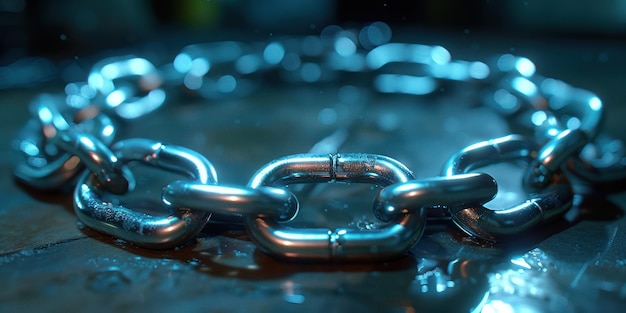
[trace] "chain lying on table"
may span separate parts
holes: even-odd
[[[356,31],[329,26],[318,36],[280,39],[266,43],[222,42],[193,45],[184,48],[171,63],[158,68],[146,59],[130,56],[107,59],[96,64],[85,83],[68,83],[63,96],[42,95],[34,101],[33,116],[15,142],[21,158],[15,169],[16,179],[38,189],[60,190],[74,184],[74,207],[79,220],[89,227],[147,248],[173,248],[194,238],[210,220],[242,218],[251,237],[261,250],[276,257],[293,260],[385,260],[400,256],[418,240],[424,231],[430,208],[445,210],[459,228],[470,235],[492,241],[498,241],[560,216],[572,206],[573,192],[569,178],[573,175],[594,185],[626,178],[623,143],[599,132],[603,107],[600,99],[588,91],[572,87],[564,82],[538,76],[530,59],[505,54],[487,63],[452,60],[444,47],[389,42],[392,33],[384,23],[374,23]],[[484,103],[507,117],[517,117],[534,130],[534,138],[512,135],[481,142],[463,149],[448,160],[439,177],[418,180],[407,167],[390,157],[371,154],[303,154],[287,156],[271,161],[257,171],[246,186],[219,184],[215,170],[209,161],[193,150],[146,139],[126,139],[113,144],[116,128],[107,114],[124,119],[136,119],[157,109],[165,102],[167,86],[179,86],[208,98],[246,92],[267,73],[278,74],[284,83],[312,83],[337,80],[341,74],[353,73],[373,79],[372,88],[381,93],[424,95],[436,92],[441,81],[463,81],[485,90]],[[321,182],[345,182],[370,184],[382,187],[373,203],[374,214],[382,223],[381,227],[365,230],[358,229],[292,228],[284,224],[295,217],[299,210],[298,198],[285,186],[296,184],[315,184]],[[171,182],[163,188],[161,203],[174,212],[168,216],[157,216],[139,212],[131,206],[104,201],[103,194],[123,194],[136,188],[134,174],[126,164],[135,160],[160,169],[188,175],[189,179]],[[495,197],[497,186],[494,178],[484,173],[472,173],[476,169],[496,162],[524,159],[529,165],[522,183],[529,194],[528,201],[504,210],[491,210],[482,205]]]

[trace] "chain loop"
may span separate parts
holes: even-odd
[[[105,108],[114,110],[117,116],[126,119],[134,119],[149,113],[159,108],[165,101],[166,96],[164,90],[159,88],[163,82],[161,77],[155,66],[149,61],[145,59],[132,56],[124,56],[105,59],[95,64],[90,73],[88,79],[88,83],[91,88],[99,92],[103,98],[103,103]],[[137,78],[137,83],[131,83],[127,81],[131,78]],[[144,96],[139,95],[140,92],[146,93]]]
[[[190,208],[194,210],[200,210],[219,215],[254,216],[273,218],[281,222],[291,221],[297,215],[299,208],[298,200],[292,193],[285,189],[269,187],[260,187],[255,189],[231,185],[211,185],[186,181],[175,181],[166,186],[163,191],[162,197],[163,203],[169,206]],[[215,217],[212,217],[211,221],[215,221]]]
[[[50,95],[42,95],[33,102],[34,117],[27,124],[16,141],[17,149],[20,153],[20,160],[16,165],[14,173],[15,177],[27,184],[37,188],[49,190],[63,189],[83,168],[85,163],[96,173],[100,173],[99,178],[102,183],[108,184],[111,189],[119,191],[124,190],[124,183],[115,174],[115,161],[107,146],[113,141],[116,131],[112,122],[106,115],[98,113],[94,116],[90,113],[85,113],[89,108],[78,110],[60,104],[61,100]]]
[[[454,223],[469,235],[492,241],[505,239],[560,215],[572,205],[572,187],[567,177],[571,172],[590,184],[609,183],[626,179],[626,149],[622,142],[600,132],[604,105],[594,93],[568,85],[562,81],[537,75],[534,63],[525,57],[503,54],[488,62],[455,60],[444,47],[405,43],[390,43],[391,31],[385,23],[374,23],[357,32],[330,25],[320,35],[298,38],[277,38],[265,43],[227,41],[191,45],[183,48],[170,63],[157,66],[143,58],[130,55],[105,59],[95,64],[86,82],[68,83],[63,96],[42,95],[34,101],[33,115],[12,146],[20,153],[14,176],[34,188],[59,190],[72,185],[71,181],[85,166],[89,169],[80,178],[74,193],[75,212],[85,225],[144,247],[169,248],[182,244],[196,236],[209,220],[224,223],[244,223],[259,249],[279,258],[291,260],[386,260],[401,255],[422,235],[429,212],[450,214]],[[111,146],[117,129],[105,112],[115,118],[136,119],[161,107],[166,99],[165,88],[173,86],[207,99],[246,95],[267,79],[262,73],[293,84],[328,82],[358,74],[357,83],[369,82],[373,90],[382,93],[417,95],[434,94],[447,81],[472,83],[482,91],[481,102],[533,132],[533,139],[512,135],[478,143],[465,148],[448,160],[440,177],[416,179],[411,171],[395,159],[375,154],[303,154],[287,156],[271,161],[257,171],[246,186],[217,184],[217,175],[211,163],[195,151],[145,139],[128,139]],[[374,216],[384,223],[381,228],[371,230],[314,228],[289,228],[287,223],[299,213],[298,186],[328,182],[347,182],[373,184],[382,187],[373,202]],[[505,210],[492,210],[483,206],[497,194],[496,181],[488,174],[467,172],[493,163],[521,159],[529,162],[521,185],[531,194],[526,202]],[[152,192],[143,185],[146,179],[135,175],[128,163],[144,163],[159,170],[187,175],[190,180],[175,180],[165,183],[159,199],[143,199]],[[347,128],[331,136],[344,141],[348,135]],[[152,207],[172,211],[170,215],[155,215]],[[339,147],[333,144],[332,153]]]
[[[551,185],[542,189],[540,194],[533,195],[525,202],[507,209],[493,210],[477,204],[450,208],[453,222],[463,231],[473,236],[490,241],[501,241],[562,214],[572,206],[573,194],[569,181],[553,181]],[[475,144],[464,149],[449,159],[443,170],[444,175],[449,176],[466,173],[474,169],[504,161],[524,159],[530,161],[536,159],[537,153],[537,144],[520,136],[511,135]]]
[[[335,261],[382,260],[399,257],[418,240],[424,229],[426,218],[426,210],[417,210],[397,218],[389,224],[373,230],[313,228],[291,228],[282,225],[272,218],[249,216],[245,222],[250,234],[261,250],[278,258],[296,260],[331,260]],[[395,183],[406,182],[413,178],[413,174],[407,168],[397,161],[385,156],[366,154],[304,155],[286,156],[265,165],[251,178],[249,186],[254,189],[264,186],[284,186],[289,184],[338,182],[365,183],[384,186]]]
[[[612,183],[623,183],[626,179],[626,148],[622,141],[604,133],[600,133],[591,143],[584,147],[579,158],[571,158],[568,163],[568,169],[573,173],[591,184]]]
[[[493,199],[497,192],[497,185],[495,179],[488,174],[480,173],[471,173],[452,176],[413,180],[394,184],[381,189],[374,202],[374,214],[380,221],[389,222],[396,219],[401,215],[423,208],[435,207],[442,208],[449,206],[455,206],[478,203],[483,204]]]
[[[169,215],[162,216],[139,212],[138,208],[144,211],[155,211],[150,206],[159,206],[161,201],[154,201],[146,203],[142,201],[131,201],[127,204],[106,200],[106,191],[101,188],[91,173],[85,172],[79,180],[74,195],[74,207],[79,220],[88,226],[101,232],[109,234],[128,241],[143,247],[162,249],[172,248],[185,243],[198,234],[210,217],[210,213],[192,210],[182,207],[178,207]],[[116,144],[113,149],[120,161],[125,164],[132,161],[138,161],[162,169],[188,175],[192,180],[205,184],[217,184],[217,177],[211,163],[202,156],[192,150],[145,139],[129,139]],[[128,189],[135,190],[134,184]]]
[[[87,134],[65,130],[59,130],[52,143],[63,150],[75,156],[94,174],[96,179],[108,190],[114,193],[120,194],[126,192],[129,187],[129,179],[133,180],[127,171],[107,145],[93,136]]]
[[[579,129],[574,130],[564,130],[557,136],[542,147],[538,152],[537,157],[532,160],[527,170],[523,179],[524,188],[529,191],[538,192],[558,179],[553,176],[561,174],[559,169],[564,166],[566,161],[573,156],[576,157],[580,151],[588,142],[586,133]]]

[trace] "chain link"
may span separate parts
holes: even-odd
[[[158,67],[146,59],[134,56],[109,58],[96,63],[85,82],[67,84],[64,96],[43,95],[33,100],[33,117],[21,132],[15,146],[21,157],[15,168],[15,178],[38,189],[61,190],[75,186],[74,205],[79,220],[89,227],[144,247],[161,249],[176,247],[197,236],[209,220],[243,223],[259,249],[278,258],[290,260],[387,260],[402,255],[419,239],[433,210],[449,216],[459,229],[472,236],[491,241],[509,240],[520,233],[564,214],[572,206],[573,194],[570,178],[577,177],[590,184],[604,183],[626,179],[626,161],[623,143],[601,132],[602,101],[591,92],[573,87],[564,82],[536,75],[534,63],[527,58],[504,54],[489,62],[453,60],[446,48],[409,43],[390,43],[391,31],[387,25],[377,22],[357,31],[328,26],[319,36],[280,39],[266,43],[222,42],[190,45],[182,49],[170,63]],[[288,156],[274,160],[259,169],[246,186],[218,184],[216,172],[210,162],[194,150],[144,139],[127,139],[112,145],[118,129],[107,115],[128,120],[138,118],[159,108],[166,102],[168,87],[177,86],[210,100],[230,95],[246,95],[255,90],[267,73],[276,73],[284,83],[301,84],[342,80],[344,75],[360,82],[370,80],[371,88],[380,93],[423,95],[434,93],[443,81],[474,82],[484,93],[480,101],[510,119],[519,121],[534,134],[533,138],[512,135],[478,143],[461,150],[446,163],[440,177],[416,179],[411,171],[399,162],[386,156],[367,154],[307,154]],[[373,212],[383,226],[367,230],[344,228],[292,228],[285,224],[295,218],[300,210],[299,200],[287,185],[325,183],[330,182],[366,183],[381,187],[373,202]],[[507,209],[495,210],[483,206],[497,194],[496,180],[487,174],[470,172],[490,164],[519,159],[529,162],[521,185],[529,192],[528,201]],[[125,164],[136,160],[159,170],[187,175],[190,179],[173,181],[164,185],[160,199],[120,202],[117,197],[142,191],[131,168]],[[164,206],[172,211],[168,216],[154,216],[146,205]],[[82,168],[88,168],[76,179]]]

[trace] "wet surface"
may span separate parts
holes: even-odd
[[[471,239],[446,221],[430,222],[422,239],[403,257],[392,262],[345,264],[297,264],[278,261],[257,250],[243,227],[209,223],[195,243],[173,250],[147,250],[95,232],[76,223],[70,194],[39,192],[16,183],[11,176],[13,156],[7,152],[1,155],[0,208],[0,284],[0,311],[49,311],[88,310],[127,311],[284,312],[315,311],[338,312],[451,312],[590,312],[598,310],[617,313],[626,301],[626,222],[622,217],[626,204],[625,192],[605,195],[597,191],[578,196],[575,207],[563,219],[523,234],[509,242],[492,244]],[[258,168],[276,157],[310,151],[317,143],[341,129],[347,130],[346,140],[337,151],[377,153],[391,156],[408,166],[420,179],[437,175],[450,155],[469,144],[511,133],[508,123],[490,109],[473,106],[475,91],[450,85],[448,92],[424,98],[376,95],[364,88],[331,85],[288,88],[276,85],[250,97],[212,101],[183,98],[144,118],[121,125],[120,138],[144,137],[192,148],[208,158],[216,168],[221,183],[245,184]],[[370,201],[378,190],[370,186],[329,184],[298,192],[303,209],[292,225],[362,228],[377,227]],[[2,138],[5,150],[29,114],[24,105],[34,93],[29,89],[0,93],[2,104]],[[519,189],[520,168],[507,164],[487,168],[502,188],[496,201],[511,204],[525,200]],[[609,121],[610,131],[624,135],[624,126]],[[623,107],[607,106],[609,111],[625,117]],[[159,203],[157,191],[145,202]]]

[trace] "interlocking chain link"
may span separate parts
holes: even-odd
[[[86,82],[67,84],[64,96],[42,95],[33,101],[33,116],[14,143],[21,156],[15,168],[15,178],[34,188],[53,190],[74,189],[74,207],[79,220],[89,227],[144,247],[160,249],[178,247],[196,236],[210,220],[243,223],[261,251],[282,259],[324,261],[387,260],[403,255],[423,234],[431,210],[440,210],[467,234],[489,241],[509,240],[515,235],[562,215],[572,206],[573,194],[570,180],[575,179],[594,184],[626,179],[626,161],[623,143],[601,132],[602,101],[591,92],[573,87],[562,81],[541,77],[529,59],[508,54],[498,56],[491,62],[453,60],[446,48],[409,43],[390,43],[391,31],[387,25],[377,22],[358,30],[345,30],[337,26],[326,27],[319,36],[279,39],[265,43],[221,42],[191,45],[182,49],[171,62],[158,67],[146,59],[131,55],[105,59],[95,64]],[[208,160],[193,150],[146,139],[127,139],[113,144],[117,129],[110,118],[132,120],[154,111],[165,104],[170,86],[180,86],[201,97],[215,99],[229,95],[246,95],[255,90],[266,73],[275,74],[285,83],[302,84],[342,80],[346,77],[357,77],[357,84],[369,79],[369,87],[381,93],[424,95],[437,91],[442,81],[476,82],[476,86],[483,89],[482,102],[511,120],[520,121],[534,136],[511,135],[478,143],[462,149],[448,160],[439,177],[417,179],[406,166],[387,156],[368,154],[303,154],[287,156],[271,161],[257,171],[246,186],[219,184],[216,171]],[[297,197],[287,185],[316,184],[330,182],[366,183],[381,187],[371,206],[381,225],[372,229],[293,228],[285,224],[297,216],[301,208]],[[528,165],[521,183],[528,193],[528,200],[511,208],[496,210],[483,206],[495,197],[498,188],[495,179],[486,173],[473,172],[487,164],[523,159]],[[133,160],[162,171],[178,173],[190,179],[171,181],[164,186],[161,195],[151,201],[120,203],[116,197],[132,192],[141,192],[132,169],[126,165]],[[164,206],[173,213],[166,216],[154,215],[146,205]]]

